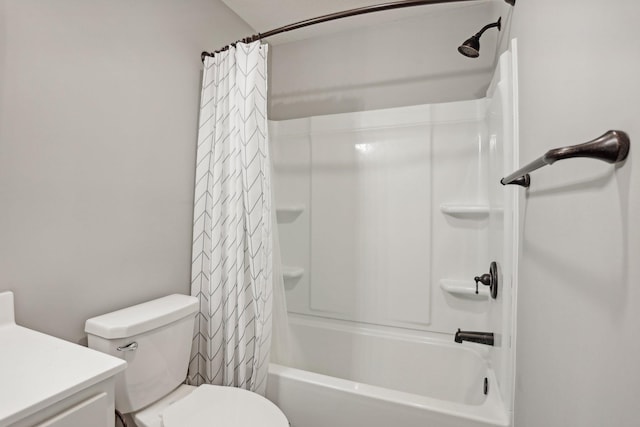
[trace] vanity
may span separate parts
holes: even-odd
[[[114,427],[115,414],[114,397],[115,376],[126,368],[125,361],[91,349],[20,326],[15,324],[13,292],[0,292],[0,427]]]

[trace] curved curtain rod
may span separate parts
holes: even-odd
[[[317,24],[348,17],[364,14],[389,10],[417,6],[435,4],[460,2],[481,1],[479,0],[405,0],[364,7],[328,14],[287,25],[262,33],[255,34],[244,38],[211,53],[205,51],[201,53],[202,62],[206,56],[213,56],[218,53],[228,50],[230,46],[235,46],[238,42],[249,43],[253,42],[282,33]],[[508,3],[513,6],[516,0],[504,0]]]

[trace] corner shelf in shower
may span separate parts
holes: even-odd
[[[283,278],[285,280],[291,280],[298,279],[303,276],[304,272],[304,268],[298,267],[287,266],[283,266],[282,268]]]
[[[487,299],[489,296],[489,292],[484,286],[480,287],[477,295],[476,292],[475,282],[473,280],[453,279],[440,279],[440,287],[446,292],[455,296],[474,299]]]
[[[305,204],[289,204],[287,205],[281,205],[276,207],[276,217],[278,223],[289,223],[294,221],[305,209]]]
[[[490,209],[489,205],[483,204],[452,204],[444,203],[440,205],[440,209],[443,213],[448,215],[457,217],[476,218],[481,218],[489,216]]]

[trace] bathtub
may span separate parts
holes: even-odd
[[[266,396],[282,409],[293,427],[466,427],[509,426],[509,416],[502,402],[495,375],[488,363],[488,351],[477,344],[459,344],[415,333],[365,326],[356,326],[343,322],[294,315],[290,317],[292,359],[287,366],[270,363]],[[483,391],[486,377],[488,384],[487,395]]]

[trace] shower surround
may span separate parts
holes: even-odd
[[[271,364],[267,394],[288,416],[294,427],[358,425],[385,426],[395,422],[407,426],[505,426],[510,424],[513,369],[513,312],[515,293],[517,192],[501,186],[498,179],[517,164],[515,66],[515,46],[501,57],[492,83],[484,99],[306,118],[270,123],[275,191],[293,350],[288,366]],[[497,299],[491,299],[483,285],[476,295],[473,277],[488,272],[490,261],[498,262],[500,286]],[[457,328],[495,333],[495,347],[452,343]]]

